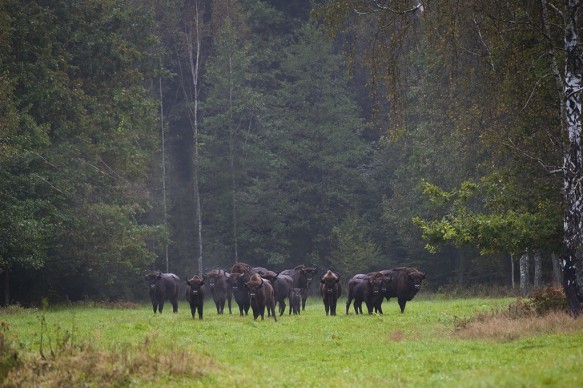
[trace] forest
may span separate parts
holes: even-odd
[[[155,0],[3,0],[0,9],[0,303],[34,305],[45,299],[53,301],[145,299],[144,271],[155,268],[184,278],[215,268],[227,269],[239,261],[280,271],[303,263],[335,271],[346,279],[353,274],[402,266],[415,267],[427,273],[425,288],[435,291],[487,287],[530,289],[563,282],[572,311],[577,315],[583,305],[581,252],[582,228],[580,84],[583,64],[578,40],[580,1],[459,1]]]

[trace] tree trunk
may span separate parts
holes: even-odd
[[[578,15],[582,0],[567,0],[563,11],[564,25],[563,36],[565,59],[564,80],[560,73],[558,63],[563,61],[557,60],[553,45],[549,44],[549,56],[551,60],[551,68],[559,89],[562,128],[566,138],[563,159],[563,175],[565,212],[564,217],[563,250],[561,254],[560,264],[563,271],[563,285],[569,307],[572,313],[576,317],[580,315],[583,307],[583,264],[580,256],[583,239],[582,221],[583,197],[581,187],[582,175],[581,146],[581,114],[582,58],[578,33]],[[543,25],[546,35],[551,37],[551,24],[549,20],[549,7],[546,0],[541,0]]]
[[[166,151],[165,140],[164,117],[163,92],[162,89],[162,78],[160,75],[159,80],[160,106],[160,121],[161,143],[161,149],[162,181],[163,221],[164,227],[168,228],[167,199],[167,191],[166,184],[167,180],[166,167]],[[165,243],[165,250],[164,254],[165,260],[166,272],[169,272],[169,251],[168,238]]]
[[[557,286],[562,284],[562,275],[559,260],[554,252],[551,255],[552,265],[554,277],[554,286]]]
[[[534,261],[534,289],[538,289],[542,288],[542,258],[540,250],[536,250],[533,255]]]
[[[564,43],[566,56],[564,93],[565,115],[568,140],[565,150],[563,170],[564,184],[565,213],[564,218],[564,243],[561,261],[564,276],[563,283],[565,294],[572,313],[576,317],[580,315],[583,307],[583,264],[581,259],[582,229],[583,195],[581,185],[583,179],[581,153],[581,92],[582,82],[581,78],[583,66],[578,33],[578,15],[581,4],[580,0],[568,0],[566,3],[565,18]]]
[[[11,273],[7,270],[0,270],[0,281],[2,285],[2,297],[1,304],[4,308],[10,304],[10,287],[9,278],[10,280],[9,273]]]
[[[235,166],[234,162],[235,156],[235,152],[234,147],[235,143],[236,129],[234,122],[233,109],[233,74],[232,51],[229,55],[229,115],[230,119],[229,123],[230,127],[229,132],[229,159],[231,178],[231,190],[232,212],[232,225],[233,251],[235,263],[238,263],[238,249],[237,210],[237,186]]]
[[[522,296],[524,296],[528,293],[529,283],[529,257],[528,252],[524,252],[520,259],[519,263],[520,273],[520,291]]]
[[[458,282],[460,286],[463,286],[464,282],[464,258],[463,247],[462,249],[458,249],[458,259],[459,257],[458,266]]]
[[[203,273],[203,254],[202,221],[199,182],[199,172],[200,168],[199,153],[199,98],[200,90],[199,86],[200,68],[201,46],[200,15],[198,0],[193,3],[194,9],[194,15],[193,19],[194,23],[194,32],[191,28],[186,35],[188,48],[189,62],[192,82],[193,94],[193,106],[191,109],[190,115],[193,132],[193,189],[195,205],[195,216],[197,227],[198,255],[196,265],[199,274]]]
[[[511,286],[514,291],[515,288],[515,269],[514,256],[512,253],[510,256],[511,275]]]

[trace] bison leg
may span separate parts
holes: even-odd
[[[407,301],[403,299],[398,299],[398,302],[400,307],[401,313],[404,313],[405,307]]]
[[[158,303],[158,312],[161,314],[163,310],[164,305],[163,301],[162,303]]]
[[[232,314],[231,307],[231,297],[228,297],[227,302],[228,300],[228,304],[229,314]]]
[[[198,311],[199,319],[201,319],[202,321],[203,317],[203,306],[202,304],[198,307]]]

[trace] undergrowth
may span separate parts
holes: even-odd
[[[561,289],[551,287],[534,291],[525,298],[516,299],[509,305],[507,309],[480,313],[468,318],[454,317],[454,332],[461,337],[471,339],[487,339],[499,341],[510,341],[542,334],[565,332],[583,331],[583,320],[573,318],[568,311],[565,295]]]
[[[50,386],[60,387],[71,386],[85,386],[116,387],[185,379],[197,380],[218,369],[217,363],[213,360],[186,349],[170,348],[153,352],[150,348],[152,339],[147,339],[137,347],[131,346],[108,351],[100,350],[89,344],[65,344],[56,352],[52,352],[48,355],[24,353],[19,359],[15,356],[16,363],[6,364],[3,359],[2,365],[7,365],[8,372],[0,382],[3,387]]]

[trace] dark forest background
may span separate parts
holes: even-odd
[[[0,265],[3,303],[37,304],[44,297],[52,301],[144,299],[143,271],[154,268],[175,273],[182,278],[216,267],[228,269],[236,260],[278,271],[305,263],[339,272],[344,279],[356,273],[412,265],[427,273],[427,288],[434,291],[480,285],[510,287],[522,276],[538,285],[555,281],[553,256],[560,250],[562,227],[561,179],[552,170],[561,163],[560,116],[548,60],[538,54],[548,49],[535,25],[540,9],[519,2],[494,5],[482,2],[428,4],[422,13],[411,13],[380,36],[373,24],[334,6],[336,2],[236,0],[138,0],[40,1],[5,0],[0,3]],[[521,21],[508,35],[502,24],[511,17]],[[381,49],[377,57],[363,54],[373,48]]]

